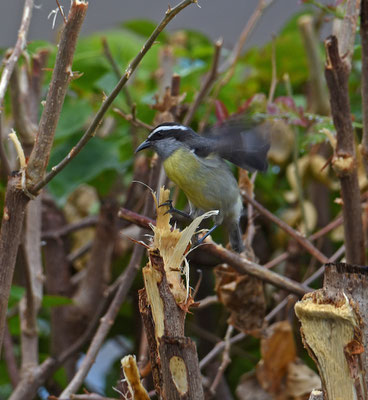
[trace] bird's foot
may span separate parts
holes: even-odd
[[[177,214],[182,216],[188,219],[192,220],[193,218],[187,213],[183,211],[179,210],[174,207],[173,206],[173,201],[170,199],[165,202],[160,204],[158,207],[167,206],[170,208],[163,214],[165,215],[168,213],[173,214]]]

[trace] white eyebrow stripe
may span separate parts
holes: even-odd
[[[148,138],[150,138],[156,133],[160,131],[175,130],[185,130],[189,129],[185,126],[183,125],[174,125],[172,126],[160,126],[156,128],[149,134]]]

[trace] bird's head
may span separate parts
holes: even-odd
[[[155,150],[162,159],[165,159],[171,155],[174,151],[181,147],[185,146],[190,148],[190,144],[194,138],[198,136],[192,129],[180,124],[172,122],[168,122],[159,125],[152,130],[145,141],[139,145],[135,151],[136,153],[144,149],[151,148]]]

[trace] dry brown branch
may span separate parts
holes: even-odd
[[[243,47],[257,23],[263,14],[266,8],[272,4],[273,0],[258,0],[257,6],[253,13],[248,20],[242,31],[229,56],[225,62],[220,66],[219,71],[221,74],[230,69],[229,75],[232,75],[234,71],[233,70],[241,54]]]
[[[42,240],[52,239],[56,239],[67,235],[73,232],[94,226],[97,224],[98,216],[89,216],[81,220],[71,224],[60,227],[54,230],[49,230],[42,232]]]
[[[93,242],[89,259],[86,268],[86,274],[78,288],[77,292],[74,296],[74,303],[81,318],[80,325],[85,318],[89,319],[94,312],[102,296],[109,278],[113,249],[117,235],[117,204],[113,201],[106,201],[102,205],[100,211],[99,219],[97,223],[95,237]]]
[[[307,292],[311,291],[312,289],[288,278],[284,277],[242,257],[238,254],[223,248],[222,246],[206,242],[206,245],[202,248],[208,253],[215,257],[220,262],[227,263],[237,271],[243,274],[245,273],[256,277],[283,289],[289,291],[298,295],[302,295]],[[128,212],[128,219],[130,222],[139,224],[141,226],[145,225],[148,229],[153,221],[141,215],[137,215],[136,213]],[[120,208],[120,217],[125,218],[124,210]],[[136,215],[137,218],[135,223],[135,219]]]
[[[22,52],[25,48],[27,40],[27,36],[30,23],[32,15],[34,4],[34,0],[25,0],[22,18],[20,26],[18,33],[18,38],[14,48],[11,52],[11,55],[6,59],[4,61],[5,66],[2,73],[0,81],[0,113],[2,113],[2,108],[5,95],[9,82],[11,76],[14,68]]]
[[[223,248],[222,246],[213,244],[206,244],[206,251],[217,258],[222,262],[228,264],[237,271],[242,274],[248,274],[255,277],[272,284],[280,288],[295,294],[299,296],[304,294],[313,290],[305,285],[299,283],[288,278],[278,274],[263,267],[242,257],[238,254]]]
[[[111,297],[106,297],[101,301],[95,314],[81,337],[64,351],[57,357],[49,357],[40,365],[34,369],[32,377],[21,380],[12,394],[9,400],[28,400],[36,395],[38,388],[44,384],[46,380],[50,378],[56,370],[68,360],[72,356],[82,349],[82,348],[91,338],[99,322],[102,313]]]
[[[36,200],[29,202],[26,211],[25,226],[22,245],[26,283],[26,293],[20,303],[21,339],[22,358],[21,373],[23,379],[34,371],[32,371],[38,364],[38,339],[37,316],[41,304],[43,293],[43,273],[41,255],[41,197]]]
[[[213,105],[221,90],[230,80],[234,74],[237,62],[240,56],[245,43],[265,10],[274,0],[259,0],[256,8],[248,20],[232,50],[228,58],[218,67],[218,74],[222,74],[226,73],[219,81],[214,89],[205,115],[201,122],[199,130],[202,130],[207,122]]]
[[[26,188],[22,178],[23,176],[23,170],[22,173],[11,177],[8,183],[4,211],[3,222],[1,227],[0,240],[0,349],[2,342],[4,325],[7,306],[10,289],[18,247],[20,240],[25,210],[27,204],[29,200],[29,194],[26,195]],[[70,31],[69,23],[78,31],[78,27],[82,22],[84,13],[80,10],[86,11],[87,5],[83,2],[77,1],[72,4],[70,18],[67,24],[62,35],[61,41],[64,42],[64,46],[59,47],[59,53],[67,47],[73,48],[73,39],[76,40],[76,36],[74,31]],[[52,126],[57,126],[49,120],[50,114],[47,119],[50,123],[48,127],[44,125],[39,131],[44,133],[36,141],[33,153],[39,154],[41,148],[45,151],[51,149],[52,139],[47,138],[48,134],[53,135]],[[40,158],[34,162],[35,165],[29,164],[27,170],[29,174],[30,170],[35,179],[39,179],[43,174],[46,168],[49,153],[45,154],[41,152]],[[69,76],[70,71],[63,63],[66,58],[59,55],[57,64],[53,73],[54,78],[52,84],[54,86],[62,83],[58,78],[60,74],[64,77]],[[56,111],[61,109],[61,104],[54,108],[53,104],[63,100],[58,94],[58,90],[63,93],[63,86],[57,86],[55,98],[48,97],[48,103],[45,107],[52,115],[53,118],[57,119]],[[50,131],[41,130],[49,127]],[[70,38],[64,36],[70,34]],[[46,138],[44,143],[43,141],[44,136]]]
[[[324,255],[307,239],[300,233],[296,231],[286,223],[278,218],[259,203],[255,200],[250,197],[245,191],[242,191],[242,195],[245,200],[250,203],[263,215],[269,219],[277,225],[289,235],[295,239],[300,245],[321,263],[325,263],[328,262],[328,258]]]
[[[219,367],[215,377],[209,390],[212,395],[216,394],[216,389],[219,384],[228,365],[231,363],[230,354],[231,345],[230,340],[232,333],[234,329],[232,325],[229,325],[224,339],[225,344],[222,359],[221,365]]]
[[[224,349],[225,345],[225,341],[217,343],[215,347],[200,361],[200,369],[204,368],[209,363]],[[265,321],[269,323],[289,302],[292,298],[296,297],[293,295],[289,295],[284,299],[272,310],[265,316]],[[308,285],[323,275],[325,266],[323,265],[311,276],[304,281],[303,284]],[[238,342],[242,340],[247,336],[242,332],[234,336],[230,339],[230,343],[233,344]],[[340,248],[329,260],[329,262],[335,262],[341,255]],[[344,247],[342,245],[342,250]]]
[[[68,16],[68,20],[63,29],[58,47],[58,51],[53,72],[52,77],[41,118],[35,144],[29,159],[26,173],[28,178],[27,185],[30,191],[37,195],[38,189],[34,188],[35,184],[44,176],[48,162],[56,128],[64,101],[65,95],[70,82],[73,78],[72,63],[77,41],[78,35],[87,12],[88,4],[81,0],[75,0],[72,4]]]
[[[143,128],[149,131],[151,131],[153,128],[154,127],[136,118],[135,115],[131,114],[126,114],[121,110],[117,108],[113,108],[113,111],[123,118],[127,121],[131,123],[133,126]]]
[[[113,57],[108,44],[107,40],[104,36],[102,39],[102,43],[104,52],[104,54],[106,58],[110,64],[117,79],[117,80],[121,80],[122,74],[118,65]],[[132,108],[134,103],[129,91],[127,87],[125,85],[122,89],[124,95],[127,103],[130,108]]]
[[[362,99],[363,132],[361,152],[363,156],[363,159],[366,171],[366,174],[368,174],[368,0],[361,0],[360,25],[361,46],[362,58],[362,71],[361,73],[362,85],[361,89]]]
[[[21,235],[26,206],[29,199],[20,189],[20,177],[16,176],[9,179],[6,193],[3,217],[1,226],[0,237],[0,350],[2,347],[2,342],[6,317],[6,313],[15,263],[19,245],[21,239]]]
[[[29,87],[25,87],[26,80],[24,79],[26,72],[23,67],[20,69],[15,66],[10,82],[12,110],[15,128],[20,138],[23,148],[27,147],[32,149],[37,130],[37,121],[34,121],[28,110],[27,99],[34,96]]]
[[[7,326],[6,325],[4,336],[4,359],[12,387],[15,388],[19,381],[20,377],[19,371],[16,358],[14,351],[13,343],[11,335]]]
[[[365,257],[364,238],[361,213],[360,192],[357,171],[357,163],[355,151],[355,143],[353,126],[352,126],[348,88],[349,69],[346,62],[340,57],[337,40],[336,36],[330,36],[325,42],[327,57],[325,72],[326,79],[330,94],[330,99],[332,115],[337,137],[336,153],[333,159],[333,166],[340,180],[343,205],[344,231],[346,250],[346,259],[348,263],[365,265]]]
[[[43,187],[58,173],[79,153],[93,136],[96,130],[100,124],[106,112],[138,66],[145,55],[154,43],[158,36],[172,19],[181,11],[188,6],[197,0],[184,0],[176,6],[167,10],[164,17],[143,46],[141,50],[128,67],[126,71],[118,83],[110,94],[103,102],[90,125],[78,143],[60,163],[53,167],[51,171],[41,180],[36,183],[31,189],[33,192],[37,192]]]
[[[272,41],[272,56],[271,60],[272,66],[272,74],[270,88],[268,98],[268,103],[272,103],[274,98],[274,95],[278,81],[277,78],[277,72],[276,51],[276,38],[277,37],[273,36]]]

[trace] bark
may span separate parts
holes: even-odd
[[[58,51],[52,77],[40,122],[35,144],[29,159],[27,168],[28,186],[31,192],[33,187],[43,176],[47,167],[56,128],[61,111],[68,86],[73,77],[72,66],[72,62],[76,46],[77,40],[88,6],[88,4],[81,0],[74,0],[68,15],[68,20],[64,27],[58,47]]]
[[[344,59],[340,57],[337,40],[335,36],[330,36],[325,42],[327,56],[327,60],[325,68],[325,75],[330,94],[330,101],[333,120],[337,136],[337,140],[336,153],[332,162],[341,184],[341,193],[343,201],[344,231],[346,250],[346,259],[348,263],[365,265],[365,252],[360,200],[360,191],[358,181],[354,134],[351,117],[348,87],[349,68]]]
[[[145,283],[145,289],[140,290],[140,310],[142,314],[149,345],[151,362],[156,393],[164,399],[203,399],[204,397],[197,355],[196,347],[192,340],[184,336],[185,310],[179,307],[169,286],[162,258],[157,252],[150,252],[150,265],[145,267],[143,271]]]
[[[45,289],[48,294],[62,296],[70,296],[72,288],[71,281],[71,266],[67,258],[68,251],[69,247],[67,241],[64,237],[50,237],[42,239],[45,241],[44,250],[45,276],[46,274],[45,285]],[[68,324],[66,307],[57,307],[51,309],[51,334],[50,353],[54,356],[58,356],[72,344],[74,336]],[[62,213],[56,206],[52,199],[43,195],[42,220],[42,224],[43,230],[50,231],[56,231],[65,227],[66,223],[65,217]],[[74,364],[75,360],[71,359],[65,365],[68,378],[70,378],[74,372]]]
[[[6,193],[4,209],[0,234],[0,350],[2,346],[8,301],[18,249],[20,243],[26,206],[30,199],[19,189],[20,183],[20,177],[16,176],[9,179]]]
[[[368,274],[366,268],[342,263],[326,264],[323,288],[304,296],[302,300],[296,304],[295,309],[297,315],[301,322],[301,331],[304,344],[319,370],[322,382],[323,391],[325,400],[330,400],[340,398],[346,400],[358,399],[362,400],[367,398],[367,355],[365,348],[367,343],[368,291]]]

